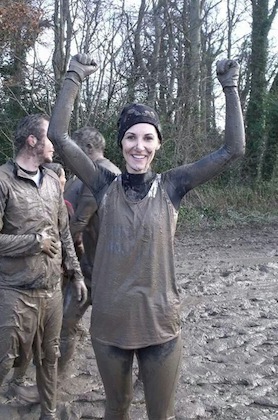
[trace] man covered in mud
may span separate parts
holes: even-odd
[[[70,221],[70,227],[72,235],[80,260],[81,269],[84,276],[88,292],[88,296],[84,305],[80,306],[76,300],[74,291],[71,283],[68,283],[65,289],[64,309],[61,336],[60,351],[61,355],[58,361],[58,369],[59,375],[65,373],[68,367],[68,363],[73,356],[78,328],[80,322],[87,309],[91,304],[91,289],[92,273],[95,253],[98,235],[98,228],[99,222],[97,212],[97,203],[91,191],[75,175],[67,181],[65,189],[64,198],[72,204],[74,211]],[[77,130],[73,134],[73,139],[92,161],[101,166],[116,174],[120,173],[120,169],[104,156],[105,144],[105,139],[101,133],[95,128],[90,126],[86,126]]]
[[[47,135],[49,117],[43,113],[25,116],[18,124],[14,138],[15,158],[0,167],[0,336],[0,386],[11,368],[25,366],[31,358],[33,353],[41,407],[41,420],[56,419],[57,360],[59,356],[59,342],[63,311],[61,285],[62,246],[66,250],[65,263],[72,278],[78,301],[82,304],[87,299],[87,291],[75,252],[69,228],[67,212],[57,175],[51,170],[41,167],[43,163],[52,161],[54,150],[53,146]]]

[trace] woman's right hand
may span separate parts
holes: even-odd
[[[68,72],[75,72],[79,77],[81,82],[88,76],[93,73],[98,69],[98,66],[94,59],[92,59],[91,55],[82,53],[84,54],[79,53],[81,54],[74,55],[70,61],[69,65]]]
[[[218,79],[221,84],[223,89],[226,87],[237,87],[238,85],[239,71],[239,64],[234,60],[228,59],[224,59],[216,62],[216,70]]]

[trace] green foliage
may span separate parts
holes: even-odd
[[[106,143],[105,156],[109,159],[117,166],[122,170],[124,169],[123,164],[123,159],[121,150],[117,143],[115,135],[113,138],[109,136],[110,137],[106,137]]]
[[[117,143],[117,115],[115,112],[112,117],[108,118],[106,122],[103,120],[101,125],[96,127],[101,131],[106,140],[105,156],[109,159],[122,170],[123,161],[122,154],[121,150]]]
[[[208,227],[214,227],[235,226],[253,223],[258,223],[262,224],[271,221],[278,220],[278,181],[269,183],[261,183],[256,189],[242,185],[234,185],[224,189],[218,182],[207,184],[194,190],[188,194],[187,198],[183,203],[180,210],[178,224],[178,229],[190,228],[201,229]]]
[[[158,152],[156,154],[155,159],[153,163],[153,168],[156,172],[160,173],[168,170],[174,166],[174,161],[175,145],[174,141],[164,138],[163,141],[162,146]]]
[[[13,146],[11,142],[5,133],[0,133],[0,165],[2,165],[3,164],[13,156]]]
[[[277,125],[278,117],[278,73],[275,77],[267,99],[266,106],[266,135],[264,155],[263,155],[261,175],[264,181],[270,181],[274,174],[275,166],[277,161],[278,149],[278,123]]]
[[[12,118],[11,119],[12,114],[8,115],[6,112],[2,112],[1,114],[0,112],[0,165],[4,163],[13,156],[13,144],[12,140],[15,121],[17,121]]]

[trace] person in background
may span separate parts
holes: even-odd
[[[64,196],[64,192],[66,183],[66,178],[65,171],[61,163],[52,162],[50,163],[45,163],[44,166],[45,167],[54,171],[57,175],[59,179],[61,189],[63,196]],[[62,264],[61,268],[62,280],[62,288],[63,296],[67,284],[71,281],[71,273],[67,271],[66,265],[64,263],[64,259],[66,255],[66,250],[65,251],[62,247]],[[69,221],[73,217],[74,211],[72,204],[67,200],[64,198],[64,200],[67,210],[67,214]],[[76,301],[76,305],[80,306],[84,306],[83,305],[79,305],[79,301]],[[75,246],[75,250],[76,252],[76,248]],[[58,363],[59,365],[59,361],[58,359]],[[82,303],[85,304],[85,302]],[[75,298],[76,300],[76,295]]]
[[[95,252],[98,236],[98,230],[99,222],[97,212],[97,203],[91,191],[74,175],[67,181],[64,196],[72,205],[74,212],[70,220],[70,227],[74,242],[79,255],[81,268],[83,273],[88,292],[88,297],[86,303],[81,306],[77,304],[73,292],[71,283],[69,283],[65,291],[65,299],[61,337],[60,351],[61,355],[58,361],[58,369],[59,375],[68,372],[69,362],[73,356],[75,348],[77,334],[80,329],[80,323],[84,314],[91,303],[91,280],[93,267]],[[73,139],[76,143],[92,161],[116,174],[120,173],[120,169],[104,156],[106,142],[104,136],[95,128],[88,125],[77,130],[73,134]]]
[[[62,164],[54,162],[46,164],[43,166],[53,170],[57,175],[59,179],[60,183],[61,190],[63,194],[64,194],[66,182],[66,176],[65,171],[62,165]],[[73,216],[74,212],[73,206],[72,205],[69,201],[64,198],[64,201],[66,205],[68,212],[69,219]]]
[[[64,194],[66,182],[66,176],[65,171],[63,167],[60,163],[52,163],[54,164],[50,164],[48,165],[53,165],[49,168],[55,171],[54,172],[58,175],[60,182],[61,189],[63,194]],[[74,213],[74,210],[72,204],[64,197],[64,201],[66,205],[68,212],[69,220],[70,220]]]
[[[66,250],[65,262],[72,278],[78,301],[82,304],[87,298],[87,291],[75,252],[69,228],[67,215],[58,177],[54,172],[43,167],[43,163],[53,161],[54,146],[47,136],[49,117],[43,114],[34,114],[24,117],[18,124],[14,138],[15,158],[0,167],[0,336],[0,383],[1,385],[11,368],[26,366],[33,354],[36,367],[36,377],[41,407],[40,420],[56,419],[57,375],[57,360],[59,356],[59,346],[63,307],[61,288],[62,245]]]
[[[57,162],[52,162],[50,163],[45,163],[43,166],[54,171],[57,175],[59,179],[61,190],[64,195],[65,186],[66,182],[66,176],[65,171],[62,165],[63,164],[61,164]]]
[[[226,104],[226,117],[224,143],[220,148],[195,162],[176,167],[160,174],[153,172],[151,165],[155,155],[163,143],[162,131],[158,115],[154,109],[145,104],[135,103],[125,105],[119,117],[117,142],[122,151],[126,169],[122,175],[117,175],[91,161],[69,136],[68,129],[74,101],[83,80],[97,69],[96,64],[88,54],[77,54],[71,61],[51,116],[48,134],[65,163],[88,187],[94,195],[98,206],[99,234],[94,260],[92,290],[91,338],[98,367],[104,385],[106,397],[105,420],[125,420],[129,418],[129,410],[133,395],[132,378],[132,366],[135,353],[137,353],[144,389],[148,419],[166,420],[175,419],[174,402],[180,367],[182,345],[181,336],[180,301],[175,275],[174,238],[178,213],[181,201],[187,192],[220,174],[234,161],[244,155],[245,141],[243,119],[237,87],[240,66],[233,60],[222,60],[217,63],[217,77],[223,88]]]

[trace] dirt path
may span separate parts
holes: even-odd
[[[244,227],[239,229],[219,230],[208,230],[200,232],[179,234],[176,241],[176,261],[177,277],[182,299],[182,315],[184,352],[180,379],[177,391],[176,419],[253,420],[278,419],[278,379],[277,374],[278,360],[278,260],[277,225],[261,227]],[[68,379],[61,382],[59,389],[59,414],[62,420],[89,419],[103,419],[105,398],[100,378],[98,374],[89,336],[85,334],[78,344],[78,348],[70,369]],[[37,420],[39,416],[39,405],[28,405],[16,400],[6,400],[4,385],[0,397],[0,420]],[[147,419],[142,390],[136,382],[134,400],[131,411],[131,420]],[[90,311],[86,312],[84,324],[88,329]],[[34,380],[34,369],[30,366],[29,379]],[[137,367],[134,365],[134,381],[136,381]]]

